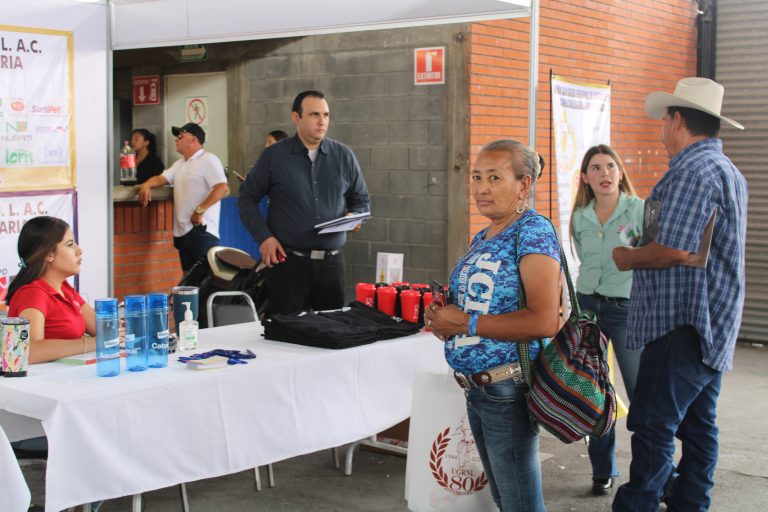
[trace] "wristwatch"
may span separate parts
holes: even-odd
[[[195,208],[194,212],[199,215],[203,215],[205,211],[204,209],[199,206]]]

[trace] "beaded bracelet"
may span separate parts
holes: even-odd
[[[87,353],[88,352],[87,347],[87,336],[85,333],[82,337],[83,343],[83,354]]]
[[[468,336],[473,337],[477,336],[477,324],[479,313],[469,313],[468,330]]]

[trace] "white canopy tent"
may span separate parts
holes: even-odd
[[[110,0],[112,19],[112,50],[162,46],[302,36],[321,34],[477,21],[528,16],[531,0],[390,0],[374,3],[345,0],[297,0],[266,2],[255,2],[248,0],[218,0],[214,3],[206,0]]]
[[[321,3],[311,0],[293,0],[270,2],[254,2],[250,0],[71,0],[30,0],[26,2],[0,0],[3,5],[3,25],[71,31],[74,35],[76,161],[80,241],[85,253],[84,271],[81,277],[81,289],[90,299],[111,294],[113,278],[111,154],[114,145],[112,130],[112,50],[120,50],[203,43],[251,40],[489,20],[531,16],[531,67],[529,93],[529,139],[535,141],[535,112],[538,71],[538,0],[390,0],[373,4],[346,0],[327,0]]]

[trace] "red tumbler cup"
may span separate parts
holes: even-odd
[[[404,290],[400,292],[402,319],[406,321],[416,323],[418,322],[420,305],[421,295],[417,290]]]
[[[395,305],[397,294],[396,288],[392,286],[383,286],[376,289],[378,310],[388,315],[393,316],[395,312]]]
[[[358,283],[355,288],[356,296],[356,300],[370,307],[374,307],[375,299],[376,288],[374,284],[370,283]]]

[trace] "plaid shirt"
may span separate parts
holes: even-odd
[[[721,139],[704,139],[685,148],[671,159],[669,169],[654,188],[649,199],[662,202],[658,215],[659,231],[656,242],[667,247],[689,252],[698,251],[704,228],[714,210],[718,210],[706,269],[678,265],[665,269],[635,269],[629,312],[627,347],[637,349],[680,326],[691,325],[696,329],[702,340],[703,363],[718,371],[731,369],[734,348],[740,325],[745,292],[745,251],[747,196],[747,184],[742,174],[723,153]]]

